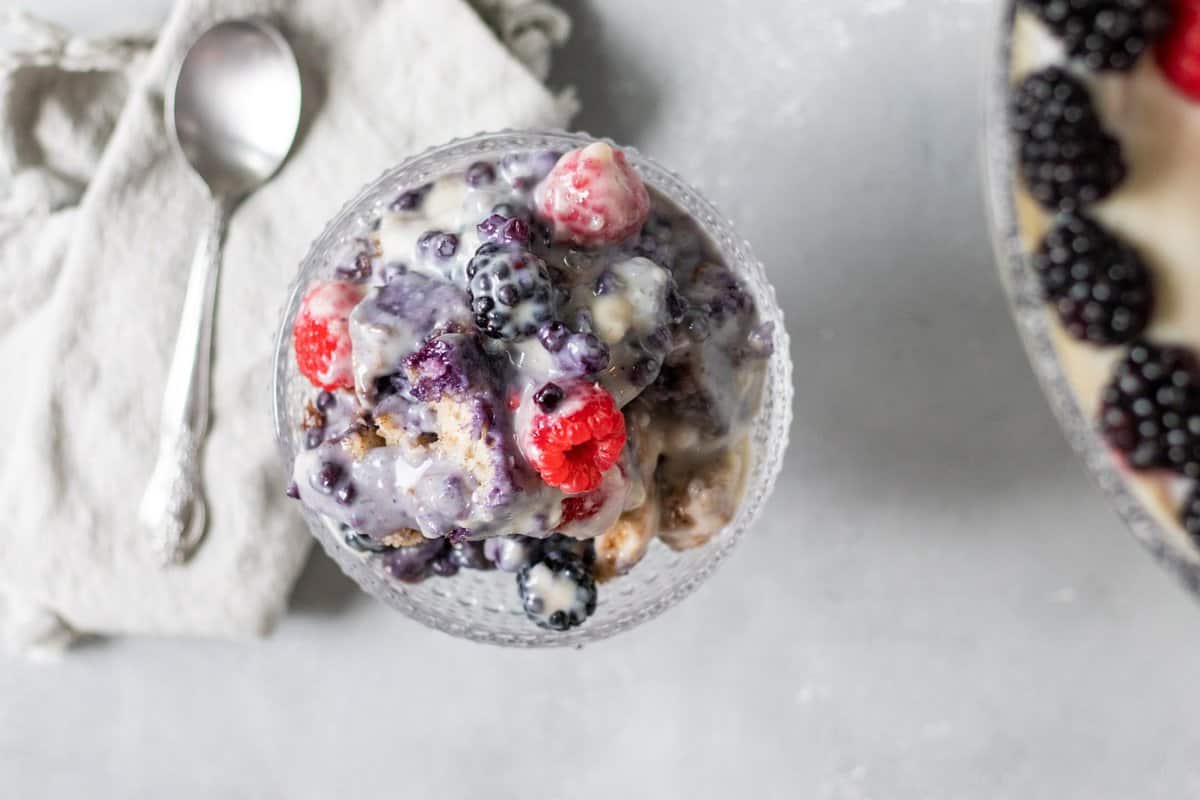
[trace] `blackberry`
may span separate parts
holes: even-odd
[[[1090,93],[1083,83],[1062,68],[1052,66],[1030,75],[1015,90],[1012,103],[1010,124],[1017,143],[1020,172],[1028,190],[1039,203],[1050,210],[1073,211],[1099,201],[1110,193],[1124,180],[1127,170],[1119,142],[1105,130],[1092,103]]]
[[[1179,521],[1189,536],[1196,545],[1200,547],[1200,483],[1192,486],[1179,512]]]
[[[539,257],[526,250],[486,243],[477,250],[466,268],[472,310],[478,327],[489,337],[512,341],[535,335],[540,325],[553,317],[552,300],[552,285],[546,265]]]
[[[594,560],[594,542],[590,540],[584,540],[558,533],[554,533],[540,541],[543,551],[547,554],[558,553],[580,559],[584,565],[591,565]]]
[[[1133,469],[1167,468],[1194,479],[1200,478],[1200,371],[1191,352],[1183,347],[1155,345],[1140,340],[1131,345],[1124,358],[1115,366],[1113,374],[1103,392],[1099,423],[1104,437],[1113,448],[1125,456]]]
[[[1036,14],[1055,36],[1062,40],[1069,57],[1080,59],[1089,69],[1121,71],[1129,70],[1154,41],[1167,31],[1172,21],[1171,0],[1022,0],[1023,4]]]
[[[581,624],[594,613],[597,601],[596,583],[581,559],[565,551],[548,551],[540,562],[524,566],[517,576],[517,585],[526,615],[540,627],[558,631],[564,631]]]
[[[1145,329],[1151,313],[1153,296],[1149,272],[1137,251],[1086,215],[1069,213],[1059,217],[1033,256],[1032,263],[1039,277],[1046,300],[1053,304],[1062,323],[1073,337],[1100,345],[1114,345],[1131,342]]]

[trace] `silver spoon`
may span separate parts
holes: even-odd
[[[141,503],[138,516],[150,532],[155,549],[164,564],[184,562],[204,536],[206,517],[198,458],[208,421],[211,333],[222,242],[228,218],[239,202],[273,175],[286,158],[296,135],[301,107],[301,80],[295,56],[283,36],[266,22],[250,19],[224,21],[207,30],[190,48],[166,90],[165,121],[182,154],[211,195],[212,213],[191,265],[178,336],[165,387],[158,458]]]

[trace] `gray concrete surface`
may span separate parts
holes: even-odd
[[[579,652],[510,652],[480,647],[431,633],[365,600],[322,557],[312,561],[296,592],[294,613],[266,643],[127,641],[91,645],[56,667],[0,660],[0,796],[16,798],[638,797],[935,800],[958,798],[1179,798],[1200,795],[1195,687],[1200,669],[1200,610],[1130,539],[1068,450],[1027,367],[995,276],[981,207],[976,151],[980,80],[994,8],[982,0],[568,0],[580,32],[562,57],[555,80],[578,84],[585,107],[579,127],[630,142],[689,176],[736,220],[768,265],[790,316],[799,391],[792,448],[779,490],[760,529],[713,580],[680,608],[634,632]],[[84,29],[102,29],[161,14],[165,0],[39,0],[38,8]]]

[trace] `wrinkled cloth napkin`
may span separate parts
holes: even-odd
[[[264,633],[279,617],[308,552],[309,536],[284,494],[269,415],[273,338],[289,282],[312,239],[359,187],[408,155],[458,136],[511,127],[563,127],[575,108],[569,91],[555,96],[543,84],[553,46],[565,40],[569,21],[559,8],[535,0],[180,0],[157,39],[82,41],[20,15],[9,15],[2,30],[25,46],[0,55],[0,370],[4,413],[0,462],[0,632],[14,646],[40,653],[64,644],[76,633],[238,636]],[[217,308],[212,377],[212,420],[202,463],[210,523],[205,541],[187,566],[160,568],[137,520],[137,507],[155,458],[161,398],[185,289],[186,273],[208,206],[204,192],[169,144],[162,113],[164,82],[192,39],[219,18],[262,15],[279,25],[297,52],[304,80],[304,111],[297,145],[281,172],[237,209],[228,229]]]

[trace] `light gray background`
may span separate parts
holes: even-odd
[[[1200,608],[1129,539],[1064,443],[1024,361],[994,273],[981,206],[976,150],[980,79],[994,7],[982,0],[569,0],[579,28],[555,79],[577,84],[586,107],[579,127],[628,141],[689,176],[736,220],[768,265],[788,311],[799,388],[792,447],[781,485],[759,530],[706,587],[678,609],[637,631],[580,652],[512,652],[476,646],[428,631],[360,597],[323,557],[312,561],[296,593],[294,613],[266,643],[127,641],[89,646],[55,667],[0,660],[0,795],[13,798],[244,797],[781,797],[831,800],[931,798],[1177,798],[1200,795],[1196,689],[1200,674]],[[84,30],[108,30],[162,15],[167,0],[38,0],[38,8]]]

